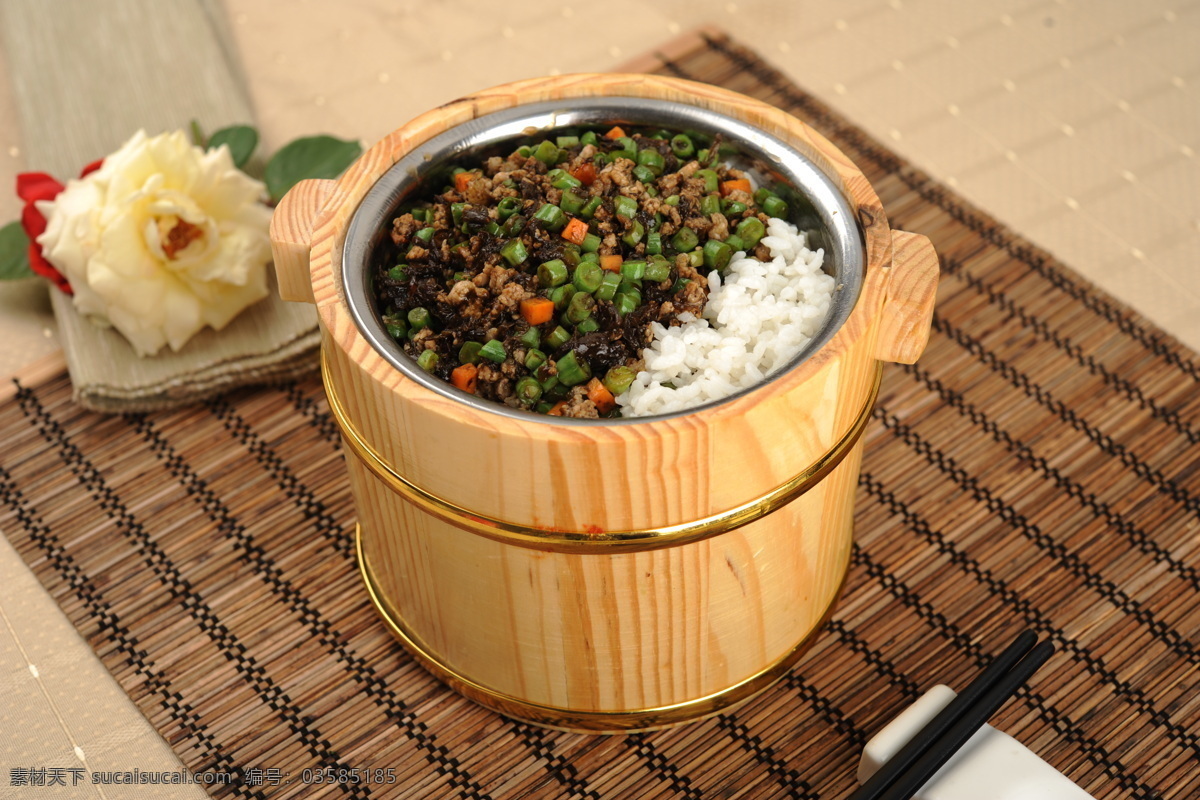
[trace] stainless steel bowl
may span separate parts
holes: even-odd
[[[361,333],[383,357],[408,378],[437,393],[486,412],[557,425],[627,425],[690,414],[727,403],[782,377],[827,343],[848,318],[859,296],[865,267],[865,248],[853,211],[833,182],[812,162],[784,142],[732,117],[681,103],[638,98],[606,97],[528,104],[479,117],[425,141],[391,167],[368,192],[350,221],[343,250],[343,285],[350,310]],[[453,166],[475,164],[490,156],[508,153],[524,142],[537,140],[558,129],[614,124],[694,131],[710,135],[723,134],[723,141],[738,151],[725,160],[755,176],[758,185],[773,185],[789,204],[789,221],[808,233],[810,247],[824,247],[824,270],[838,280],[830,315],[816,336],[788,366],[760,384],[728,397],[673,414],[609,420],[583,420],[532,414],[472,396],[423,371],[386,332],[372,294],[372,266],[385,242],[396,212],[405,202],[439,190]]]

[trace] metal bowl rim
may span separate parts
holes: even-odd
[[[393,164],[367,192],[351,217],[342,250],[342,286],[355,325],[374,350],[407,378],[440,395],[483,412],[541,424],[575,426],[646,424],[715,410],[786,377],[826,345],[849,317],[861,293],[866,263],[864,239],[851,206],[836,184],[810,159],[780,139],[738,119],[716,111],[678,102],[646,98],[609,96],[529,103],[472,118],[419,144]],[[370,290],[370,259],[380,231],[420,177],[448,161],[468,157],[470,152],[514,138],[548,133],[556,128],[609,123],[626,123],[675,129],[690,128],[729,135],[749,157],[771,163],[795,190],[804,194],[815,208],[831,241],[838,268],[834,301],[823,327],[788,366],[759,383],[728,396],[676,412],[640,417],[608,419],[575,419],[528,412],[470,395],[421,370],[387,333],[376,313]]]

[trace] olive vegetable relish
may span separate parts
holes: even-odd
[[[619,417],[616,397],[627,390],[642,366],[641,351],[652,340],[651,322],[672,326],[683,311],[700,317],[708,296],[707,274],[724,270],[737,250],[768,261],[768,248],[760,244],[768,217],[786,217],[787,203],[767,188],[754,191],[745,173],[719,163],[726,150],[718,137],[666,131],[625,132],[620,126],[545,139],[485,161],[481,169],[455,168],[444,190],[409,207],[394,220],[390,235],[399,259],[376,265],[374,291],[386,330],[424,370],[471,394],[537,413],[583,418]]]

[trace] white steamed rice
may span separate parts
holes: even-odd
[[[629,390],[616,398],[624,417],[645,416],[675,412],[723,398],[761,382],[790,362],[818,331],[829,312],[836,280],[821,271],[824,251],[807,249],[804,235],[784,220],[771,219],[762,242],[769,248],[773,260],[764,263],[737,252],[723,277],[714,271],[709,277],[710,294],[701,319],[689,313],[679,314],[680,326],[668,327],[652,322],[653,341],[643,351],[645,370],[638,373]]]

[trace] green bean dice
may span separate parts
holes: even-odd
[[[645,279],[654,282],[661,282],[668,279],[670,272],[670,263],[664,258],[660,256],[659,257],[650,259],[647,263],[644,271]]]
[[[725,269],[731,259],[733,254],[733,250],[727,243],[716,240],[709,240],[705,245],[703,249],[703,262],[704,266],[720,271]]]
[[[645,277],[646,262],[638,260],[630,260],[622,263],[620,270],[620,274],[625,278],[632,280],[641,280]]]
[[[568,321],[573,325],[577,325],[590,316],[595,306],[595,300],[590,294],[583,292],[577,292],[571,299],[566,310],[565,315]]]
[[[557,326],[552,332],[545,337],[544,341],[548,349],[556,349],[570,340],[571,335],[566,329],[561,326]]]
[[[573,284],[579,292],[594,293],[601,285],[605,271],[597,264],[589,262],[582,262],[575,270],[573,277]]]
[[[574,244],[568,244],[563,247],[562,255],[562,259],[569,268],[573,268],[579,264],[581,260],[581,251],[579,246]]]
[[[618,288],[621,282],[621,275],[618,273],[605,271],[600,287],[595,291],[594,296],[600,300],[611,301],[615,295]]]
[[[405,321],[398,316],[386,315],[382,318],[389,336],[395,340],[403,339],[408,334],[408,327]]]
[[[545,262],[539,266],[537,273],[539,285],[548,288],[560,286],[568,280],[568,271],[564,262],[558,258]]]
[[[679,252],[688,252],[694,249],[699,242],[698,236],[692,229],[685,226],[680,228],[672,238],[672,244],[675,250]]]
[[[412,328],[419,329],[429,327],[431,318],[429,311],[423,307],[417,307],[412,309],[408,312],[407,317],[409,324]]]
[[[496,363],[503,363],[507,357],[507,353],[502,342],[494,339],[485,343],[479,352],[480,356],[488,359]]]
[[[719,177],[717,173],[710,169],[701,169],[696,172],[693,177],[700,179],[704,181],[704,191],[709,194],[718,190]]]
[[[578,188],[582,186],[582,182],[563,169],[552,169],[547,175],[553,187],[563,190]]]
[[[531,348],[536,348],[540,345],[541,339],[540,333],[537,327],[531,326],[523,333],[519,337],[520,342]]]
[[[533,371],[546,362],[547,358],[546,354],[539,349],[533,348],[528,351],[526,355],[525,364],[526,368]]]
[[[622,196],[618,196],[615,201],[615,212],[617,216],[629,219],[633,218],[637,211],[637,202],[633,198]]]
[[[580,358],[576,350],[572,350],[556,362],[559,382],[566,386],[573,386],[583,383],[591,377],[591,369],[587,361]]]
[[[463,344],[460,349],[458,355],[459,362],[462,364],[474,364],[478,362],[480,357],[480,352],[483,346],[481,343],[470,341]]]
[[[601,197],[597,196],[593,196],[578,214],[585,219],[592,219],[597,209],[602,205],[603,201]]]
[[[763,212],[770,216],[778,218],[785,218],[788,211],[788,206],[786,202],[778,197],[773,196],[765,199],[762,205]]]
[[[537,380],[530,376],[526,376],[518,381],[515,388],[517,398],[525,405],[531,405],[537,402],[540,398],[542,394],[542,389]]]
[[[501,227],[501,232],[506,236],[518,236],[524,228],[526,223],[525,218],[520,214],[513,214]]]
[[[500,251],[500,255],[512,266],[516,266],[524,262],[529,255],[520,239],[512,239],[503,246]],[[520,217],[513,217],[513,219],[520,219]]]
[[[552,166],[558,161],[559,155],[559,150],[557,146],[548,140],[543,140],[532,153],[533,157],[541,161],[548,166]]]
[[[747,250],[753,250],[765,235],[765,227],[761,221],[755,217],[751,217],[741,221],[736,228],[736,235],[740,237]]]
[[[641,240],[645,232],[645,228],[640,221],[634,220],[630,228],[621,238],[622,242],[631,248],[636,246]]]
[[[655,231],[648,234],[646,238],[646,253],[649,255],[657,255],[662,253],[662,242],[661,233]]]
[[[651,170],[646,167],[639,165],[633,169],[634,177],[643,184],[652,184],[656,176]],[[653,190],[653,186],[646,186],[646,192],[648,193]]]
[[[534,218],[540,220],[548,230],[557,232],[565,226],[566,222],[566,216],[560,208],[552,204],[546,203],[541,206],[534,215]]]
[[[504,197],[498,202],[497,211],[499,217],[501,221],[506,220],[520,209],[522,204],[518,198],[514,197]]]
[[[435,351],[431,350],[425,350],[418,356],[417,363],[420,368],[427,372],[432,372],[438,363],[439,357]]]
[[[635,290],[618,292],[615,297],[613,303],[618,315],[623,316],[629,314],[641,304],[641,297]]]
[[[656,177],[662,174],[665,164],[663,157],[655,150],[647,148],[642,150],[638,154],[637,161],[640,167],[644,167],[650,171]]]
[[[627,391],[632,384],[636,377],[636,373],[630,368],[625,366],[617,366],[608,370],[602,381],[613,395],[620,395]]]
[[[560,311],[564,310],[577,291],[573,284],[565,284],[552,290],[549,294],[549,298],[554,302],[556,310]]]
[[[572,189],[563,192],[559,206],[565,214],[577,215],[581,212],[588,202],[588,198]]]

